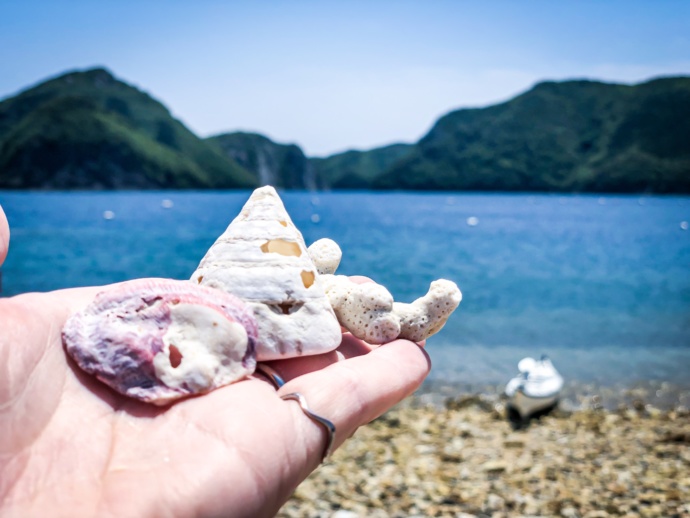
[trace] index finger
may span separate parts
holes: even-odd
[[[333,422],[336,427],[335,447],[339,446],[360,426],[371,421],[412,393],[421,385],[431,368],[431,362],[426,352],[415,343],[405,340],[395,340],[366,354],[335,363],[319,370],[302,375],[288,382],[277,391],[280,396],[298,391],[304,396],[313,412]],[[325,439],[325,434],[322,428],[305,417],[298,405],[293,404],[293,418],[308,452],[312,452],[314,465],[318,464]]]

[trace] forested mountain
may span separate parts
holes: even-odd
[[[251,173],[225,157],[215,147],[200,139],[172,116],[166,107],[145,93],[114,78],[107,70],[98,68],[82,72],[72,72],[42,83],[0,103],[0,188],[65,189],[236,188],[247,188],[257,185],[257,180]]]
[[[457,110],[441,118],[407,155],[374,180],[373,186],[382,189],[578,191],[690,193],[690,78],[663,78],[632,86],[586,81],[546,82],[505,103],[481,109]]]
[[[393,144],[388,146],[377,148],[367,151],[352,150],[322,158],[312,158],[311,161],[321,184],[333,189],[364,189],[371,188],[373,182],[406,154],[413,146],[406,144]]]
[[[278,144],[259,134],[236,132],[200,139],[172,116],[166,107],[147,94],[113,77],[107,70],[101,68],[68,73],[42,83],[0,102],[0,189],[119,189],[186,188],[205,189],[248,188],[269,183],[285,189],[369,189],[690,193],[690,77],[660,78],[636,85],[611,84],[585,80],[541,83],[507,102],[483,108],[459,109],[441,117],[428,133],[416,144],[395,144],[365,151],[353,150],[321,158],[308,158],[296,144]]]
[[[255,133],[235,132],[211,137],[207,140],[219,146],[223,154],[254,174],[262,185],[272,185],[278,188],[315,190],[319,187],[314,170],[301,148],[294,144],[281,144],[274,142],[266,137]]]

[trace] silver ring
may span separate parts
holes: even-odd
[[[323,453],[321,461],[322,462],[330,455],[333,445],[335,437],[336,429],[335,425],[330,421],[312,412],[309,408],[305,398],[301,393],[291,393],[281,396],[281,399],[286,400],[292,400],[297,401],[305,415],[315,422],[323,426],[326,430],[328,435],[326,444]]]
[[[267,365],[258,363],[257,364],[255,369],[259,371],[268,378],[269,378],[272,383],[276,389],[280,389],[285,383],[282,377],[273,369]]]

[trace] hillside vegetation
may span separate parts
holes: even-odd
[[[321,158],[308,158],[296,144],[279,144],[259,134],[236,132],[200,139],[172,116],[167,108],[147,94],[113,77],[107,70],[101,68],[74,72],[46,81],[0,103],[0,189],[242,188],[268,184],[287,189],[366,189],[690,193],[690,77],[660,78],[636,85],[610,84],[592,81],[545,82],[504,103],[482,108],[460,109],[443,116],[417,144],[395,144],[364,151],[353,150]]]
[[[372,184],[381,174],[385,172],[394,164],[408,153],[412,146],[407,144],[393,144],[388,146],[377,148],[367,151],[352,150],[322,158],[312,158],[311,162],[321,183],[333,189],[364,189],[371,188]]]
[[[582,191],[690,193],[690,78],[664,78],[633,86],[617,85],[588,81],[546,82],[505,103],[481,109],[466,109],[455,111],[441,118],[410,152],[373,181],[373,186],[380,189]]]
[[[116,79],[105,69],[93,69],[83,72],[69,73],[38,85],[0,103],[0,188],[69,189],[174,188],[244,188],[256,186],[257,180],[253,175],[218,152],[215,147],[201,140],[171,116],[166,107],[146,94]]]
[[[235,132],[209,137],[208,141],[219,146],[223,154],[254,174],[262,185],[272,185],[276,187],[290,189],[303,189],[314,190],[318,187],[314,169],[300,147],[294,144],[279,144],[264,136],[255,133]]]

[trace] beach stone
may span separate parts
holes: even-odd
[[[578,511],[575,507],[564,507],[566,508],[561,509],[560,514],[563,518],[579,518],[580,516],[579,512]]]
[[[508,438],[503,442],[504,447],[509,448],[522,448],[526,445],[525,444],[524,440],[519,439],[515,438]]]
[[[513,432],[507,420],[498,421],[474,404],[457,409],[447,408],[442,397],[433,400],[415,396],[368,425],[362,427],[336,452],[327,466],[323,466],[301,485],[279,514],[281,518],[313,516],[308,510],[314,504],[301,499],[303,487],[311,488],[309,495],[323,507],[337,506],[369,516],[383,509],[387,517],[430,516],[533,517],[567,515],[594,518],[608,516],[675,516],[690,518],[687,496],[690,492],[690,450],[685,443],[661,440],[690,431],[690,416],[676,411],[675,421],[648,411],[646,417],[633,423],[606,409],[577,409],[568,417],[540,421],[519,432]],[[348,504],[355,498],[364,507],[360,510]],[[524,447],[509,446],[510,441],[524,441]],[[426,452],[416,459],[417,451]],[[609,422],[617,425],[608,429]]]
[[[492,493],[487,496],[484,509],[485,511],[494,512],[503,510],[505,507],[505,499],[495,494]]]
[[[507,469],[507,465],[504,461],[498,460],[493,460],[485,463],[481,465],[481,469],[486,472],[493,473],[499,473],[504,471]]]

